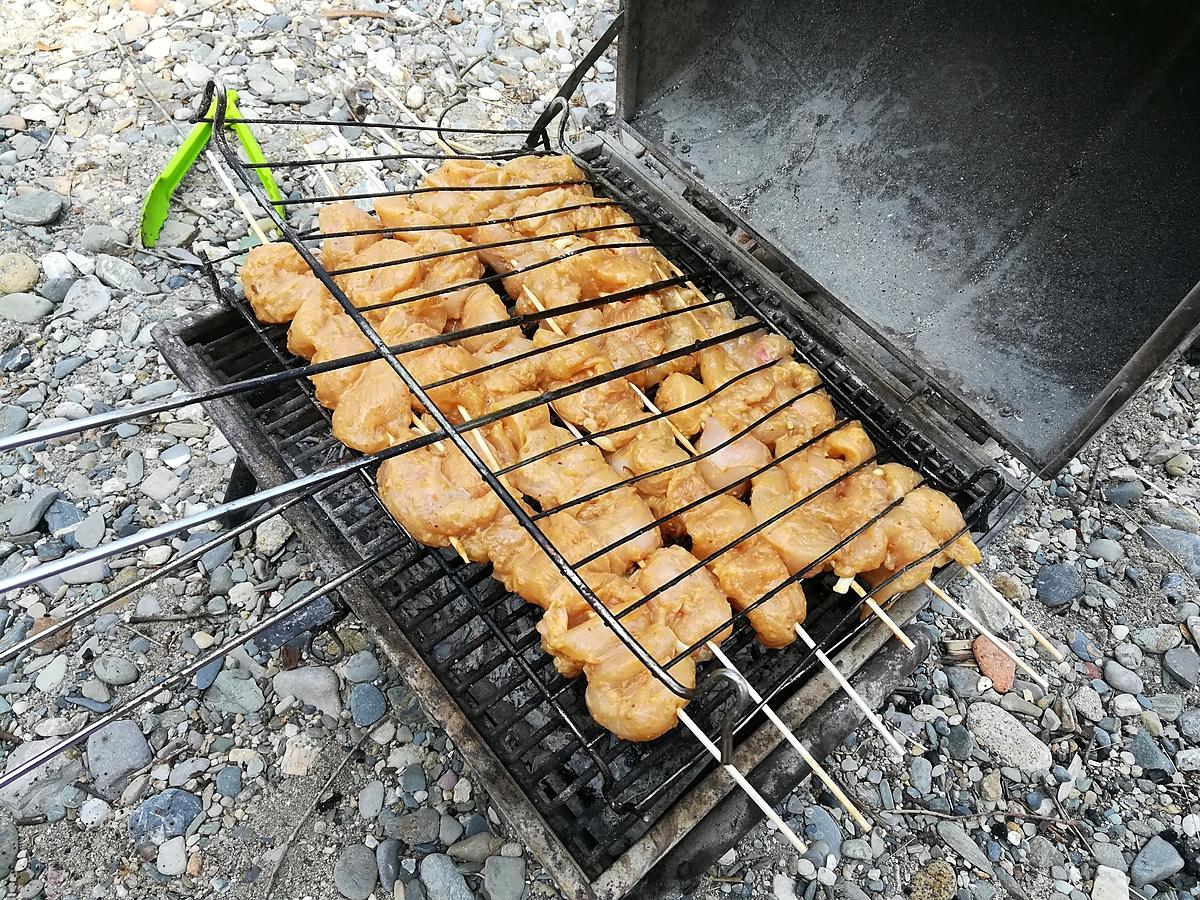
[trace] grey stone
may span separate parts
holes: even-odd
[[[993,869],[991,863],[975,841],[971,838],[963,828],[955,822],[943,820],[937,824],[937,831],[943,842],[961,858],[968,863],[986,873],[992,873]]]
[[[101,253],[116,254],[127,252],[126,246],[129,242],[129,237],[123,232],[111,225],[90,225],[83,230],[80,241],[85,250],[95,254]]]
[[[234,549],[234,541],[226,541],[214,547],[202,555],[201,564],[206,572],[214,572],[231,559]]]
[[[842,832],[836,822],[826,810],[820,806],[812,805],[805,811],[805,834],[814,842],[820,841],[826,844],[830,852],[836,857],[840,857],[843,838]]]
[[[449,856],[439,853],[433,853],[422,859],[419,867],[420,877],[430,900],[475,900],[474,895],[468,886],[462,874],[458,872]]]
[[[1155,834],[1145,845],[1134,860],[1130,870],[1131,882],[1138,887],[1160,883],[1180,871],[1184,865],[1184,860],[1175,847],[1160,836]]]
[[[1102,701],[1096,690],[1086,684],[1077,689],[1071,700],[1077,712],[1090,722],[1098,722],[1104,717],[1104,711]]]
[[[130,660],[117,654],[109,652],[100,655],[93,663],[93,669],[98,679],[108,685],[121,686],[134,683],[138,677],[138,670],[135,664]]]
[[[146,799],[131,814],[128,825],[136,847],[148,844],[158,845],[171,838],[183,835],[191,822],[202,810],[201,799],[194,794],[178,788],[168,788],[162,792]]]
[[[43,190],[35,190],[9,199],[4,207],[3,214],[9,221],[22,225],[42,226],[52,224],[60,217],[66,204],[66,198],[54,192]]]
[[[193,686],[197,689],[202,691],[208,689],[212,684],[222,669],[224,664],[224,657],[219,657],[209,662],[196,672],[193,678]]]
[[[47,486],[37,488],[29,499],[12,514],[8,525],[10,534],[21,534],[31,532],[36,529],[46,512],[59,495],[59,489]]]
[[[1109,842],[1100,842],[1096,841],[1091,846],[1092,855],[1098,865],[1115,869],[1122,872],[1126,872],[1129,866],[1119,846]]]
[[[1128,876],[1125,874],[1124,867],[1118,868],[1100,865],[1096,872],[1091,895],[1091,900],[1129,900],[1130,893]]]
[[[923,796],[930,794],[932,790],[932,764],[922,756],[914,756],[909,760],[910,784]]]
[[[1151,775],[1159,774],[1168,775],[1174,774],[1175,769],[1174,765],[1153,737],[1144,728],[1140,728],[1128,744],[1128,749],[1132,753],[1137,764],[1146,772]]]
[[[1163,668],[1180,686],[1190,689],[1200,683],[1200,655],[1193,647],[1179,647],[1167,651],[1163,658]]]
[[[453,816],[449,815],[442,815],[440,821],[438,839],[439,843],[447,847],[455,843],[463,834],[464,830],[463,826],[459,820]]]
[[[1200,516],[1188,509],[1170,506],[1152,505],[1147,508],[1148,515],[1159,524],[1180,531],[1193,534],[1200,534]]]
[[[1114,660],[1106,660],[1103,670],[1105,681],[1111,686],[1118,691],[1136,694],[1142,693],[1144,687],[1142,679],[1134,672]]]
[[[0,438],[11,436],[21,431],[28,424],[29,416],[27,411],[21,407],[10,404],[1,404],[0,409]]]
[[[38,321],[51,313],[55,307],[52,302],[36,294],[21,292],[0,296],[0,318],[23,324],[31,324]]]
[[[95,276],[109,287],[127,293],[146,295],[157,293],[157,288],[143,277],[136,267],[126,260],[105,254],[101,254],[96,257],[95,266]]]
[[[220,711],[236,714],[249,714],[261,709],[265,701],[264,695],[253,678],[242,677],[242,673],[237,670],[224,670],[216,676],[212,685],[205,694],[205,702],[211,707]]]
[[[380,780],[373,780],[362,788],[358,796],[358,804],[359,814],[368,821],[375,819],[380,815],[384,802],[386,789]]]
[[[1068,562],[1041,566],[1035,579],[1038,599],[1049,607],[1058,607],[1068,604],[1082,595],[1084,590],[1084,582],[1076,567]]]
[[[161,875],[169,877],[176,877],[183,874],[186,869],[187,859],[187,849],[183,836],[177,836],[166,841],[159,846],[156,861],[156,868]]]
[[[341,895],[349,900],[367,900],[374,891],[378,878],[378,873],[375,855],[371,849],[362,844],[354,844],[344,849],[337,859],[334,868],[334,883]]]
[[[350,693],[349,700],[349,707],[354,724],[360,727],[368,727],[382,719],[386,711],[386,701],[381,691],[374,684],[362,683],[354,686]]]
[[[80,761],[62,753],[8,785],[0,789],[0,805],[7,807],[18,819],[43,814],[50,808],[59,804],[59,796],[62,790],[80,779],[83,774],[83,767]],[[26,741],[11,750],[5,761],[5,772],[9,773],[58,743],[62,738],[52,737],[41,740]]]
[[[1195,742],[1200,742],[1200,709],[1193,708],[1186,710],[1180,714],[1176,722],[1180,732],[1189,740]]]
[[[131,399],[136,403],[148,402],[168,397],[178,389],[179,383],[174,379],[163,379],[138,386],[131,394]]]
[[[977,582],[973,579],[968,579],[961,589],[961,603],[995,635],[1001,632],[1010,624],[1011,616],[1007,609]]]
[[[522,857],[491,856],[485,861],[483,867],[483,894],[486,900],[520,900],[525,888],[525,879],[526,863]]]
[[[69,314],[71,318],[81,322],[91,322],[103,315],[108,309],[111,302],[111,291],[93,274],[79,279],[73,283],[63,300],[63,310]]]
[[[341,704],[338,679],[335,673],[327,667],[319,666],[309,666],[280,672],[273,677],[272,685],[275,692],[279,697],[290,696],[294,697],[302,704],[311,706],[336,719],[341,714]]]
[[[1138,481],[1128,481],[1124,482],[1111,482],[1102,488],[1102,495],[1105,501],[1116,506],[1127,507],[1135,500],[1141,497],[1145,492],[1144,486]]]
[[[97,511],[84,519],[74,531],[74,539],[79,548],[90,549],[99,546],[104,537],[106,529],[106,523],[102,512]]]
[[[975,702],[968,708],[966,723],[978,743],[1002,764],[1017,768],[1030,776],[1048,771],[1052,764],[1052,756],[1049,749],[1033,735],[1009,712],[986,702]]]
[[[481,863],[488,857],[498,852],[503,845],[503,841],[489,832],[482,832],[460,840],[448,848],[449,855],[457,859],[475,863]]]
[[[12,815],[6,811],[1,811],[0,816],[0,881],[6,879],[12,871],[17,859],[19,851],[19,840],[17,828]]]
[[[342,666],[342,673],[346,680],[355,683],[371,682],[378,677],[380,670],[379,664],[375,654],[368,650],[362,650],[349,657]]]
[[[1165,549],[1182,563],[1189,574],[1195,577],[1200,575],[1200,536],[1174,527],[1146,527],[1144,531],[1144,541],[1148,548],[1157,551]],[[1152,507],[1152,510],[1162,508]]]
[[[1147,627],[1134,634],[1134,642],[1148,652],[1161,653],[1178,646],[1182,643],[1182,636],[1177,625],[1163,623],[1156,626]]]
[[[86,742],[87,765],[97,791],[109,800],[116,800],[128,785],[131,774],[150,764],[152,757],[150,748],[137,724],[129,720],[117,720],[105,726],[90,736]]]
[[[400,873],[400,858],[402,845],[398,840],[389,838],[379,843],[375,850],[375,856],[379,882],[385,893],[391,894]]]
[[[1180,695],[1162,693],[1150,698],[1153,711],[1163,720],[1172,722],[1178,719],[1183,710],[1183,700]]]
[[[162,502],[172,496],[182,483],[181,479],[168,468],[160,466],[140,482],[140,490],[152,499]]]
[[[413,813],[402,816],[391,825],[385,825],[385,834],[389,837],[397,838],[410,845],[428,843],[437,840],[439,832],[441,815],[434,809],[426,807],[420,809]]]
[[[217,774],[215,781],[216,791],[224,797],[236,797],[242,789],[242,776],[240,768],[235,765],[229,765],[222,768]]]
[[[1048,872],[1053,866],[1061,865],[1063,861],[1063,855],[1055,846],[1052,841],[1041,835],[1037,835],[1030,840],[1027,855],[1030,862],[1040,870]]]
[[[255,548],[258,553],[269,558],[282,549],[293,532],[292,528],[283,518],[275,517],[260,524],[255,530]]]
[[[1089,544],[1087,550],[1088,555],[1114,564],[1124,556],[1124,550],[1117,541],[1106,538],[1094,538]]]

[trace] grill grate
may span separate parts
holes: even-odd
[[[679,730],[646,745],[620,741],[593,722],[584,703],[582,679],[563,679],[539,645],[536,609],[488,578],[488,569],[404,539],[403,547],[373,569],[372,587],[397,624],[498,757],[525,788],[532,803],[589,876],[595,878],[617,860],[710,767],[711,759]],[[816,369],[840,407],[859,417],[888,456],[918,469],[932,483],[948,491],[975,520],[985,511],[986,479],[973,480],[865,384],[839,359],[839,348],[817,342],[749,275],[703,254],[717,250],[691,234],[673,212],[644,191],[609,157],[594,161],[597,189],[639,214],[643,232],[654,243],[680,249],[672,256],[692,281],[710,293],[723,292],[742,313],[754,313],[793,340],[804,359]],[[330,433],[326,411],[316,403],[307,381],[271,384],[238,400],[296,476],[314,473],[349,453]],[[288,363],[284,328],[260,326],[232,283],[225,283],[220,293],[239,314],[222,312],[190,346],[218,382],[232,382]],[[328,527],[347,537],[362,559],[403,533],[381,505],[366,476],[339,482],[313,496]],[[740,670],[773,704],[786,697],[817,670],[816,663],[796,646],[784,651],[765,651],[741,619],[724,648]],[[822,647],[832,650],[858,625],[857,609],[823,583],[805,582],[810,611],[805,626]],[[687,710],[707,732],[715,733],[730,701],[727,691],[712,691],[694,699]],[[761,723],[753,712],[739,721],[735,734],[749,733]],[[248,434],[239,444],[254,447],[257,436]]]

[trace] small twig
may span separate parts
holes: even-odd
[[[117,624],[152,643],[162,649],[168,649],[168,645],[152,637],[124,622],[118,622]]]
[[[999,811],[961,815],[951,814],[930,810],[906,808],[895,808],[892,812],[902,814],[928,816],[941,819],[956,821],[975,820],[993,817],[1014,818],[1041,821],[1072,827],[1073,823],[1068,820],[1063,820],[1056,817],[1027,813]]]
[[[370,735],[371,731],[367,729],[362,735],[314,796],[313,802],[303,814],[287,838],[280,846],[280,855],[273,867],[263,895],[264,900],[268,900],[272,893],[278,876],[282,868],[288,852],[295,841],[299,833],[318,805],[321,799]]]
[[[396,16],[392,13],[374,10],[340,9],[321,10],[318,14],[319,18],[335,19],[359,17],[379,19],[387,20],[392,22],[396,22]]]
[[[129,624],[142,624],[157,623],[190,621],[200,619],[212,619],[214,615],[206,611],[186,614],[168,614],[133,616],[128,620]]]

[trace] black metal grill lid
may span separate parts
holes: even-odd
[[[1041,474],[1058,471],[1200,322],[1200,7],[1192,2],[933,2],[896,4],[886,0],[628,0],[620,48],[620,115],[642,142],[763,241],[879,340],[918,367],[944,395]]]

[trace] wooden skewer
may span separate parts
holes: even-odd
[[[870,724],[877,730],[897,756],[903,757],[906,752],[889,729],[845,677],[830,658],[818,646],[801,624],[797,623],[794,627],[797,634],[835,679],[843,690],[862,711]],[[916,756],[926,753],[926,748],[912,740],[912,751]]]
[[[780,817],[774,809],[748,781],[734,765],[727,764],[722,767],[733,780],[751,799],[772,825],[781,832],[791,845],[801,853],[807,852],[808,847]],[[677,714],[679,719],[714,758],[720,761],[721,757],[720,751],[709,737],[697,725],[685,710],[680,709]]]
[[[1012,660],[1023,671],[1027,674],[1045,691],[1049,691],[1048,682],[1013,651],[1007,642],[995,636],[967,610],[955,601],[951,596],[930,580],[926,579],[925,585],[929,590],[961,616],[982,636],[995,645],[998,649]]]
[[[810,753],[791,728],[787,726],[769,705],[765,704],[760,693],[747,681],[748,692],[753,701],[762,705],[762,711],[792,746],[814,774],[833,795],[864,832],[870,832],[872,826],[855,805],[815,757]],[[731,671],[738,671],[733,663],[714,641],[709,641],[705,644],[715,658]]]
[[[864,598],[864,603],[884,624],[903,645],[911,651],[915,651],[915,645],[899,626],[867,592],[864,587],[852,578],[843,578],[838,581],[834,588],[835,592],[844,593],[843,582],[861,598]]]
[[[973,566],[963,566],[964,570],[994,599],[1013,616],[1015,620],[1031,634],[1034,638],[1051,656],[1057,663],[1065,661],[1065,655],[1046,638],[1044,634],[1026,619],[1015,606],[1006,598]]]

